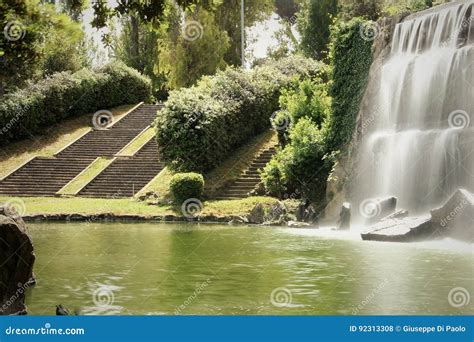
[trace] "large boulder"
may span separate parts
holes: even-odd
[[[463,189],[461,189],[456,191],[442,207],[432,210],[431,212],[433,227],[441,232],[446,236],[465,241],[474,242],[474,195],[468,191]]]
[[[380,198],[373,201],[374,208],[375,208],[373,212],[369,215],[368,221],[372,223],[377,222],[386,217],[394,213],[395,213],[397,205],[397,197],[388,197],[386,198]],[[370,209],[370,203],[366,208]],[[371,202],[366,202],[369,203]]]
[[[4,315],[19,314],[26,314],[26,307],[24,302],[26,290],[35,283],[33,272],[33,266],[35,257],[32,240],[25,224],[21,217],[13,210],[9,207],[5,206],[0,206],[0,314]]]
[[[256,224],[261,224],[264,222],[265,218],[265,211],[263,206],[261,203],[257,203],[251,211],[247,217],[249,223]]]
[[[432,239],[439,237],[433,228],[431,221],[431,217],[429,216],[418,217],[396,218],[386,219],[371,227],[369,231],[361,234],[362,240],[365,240],[399,242],[411,242]]]

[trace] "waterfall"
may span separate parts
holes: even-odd
[[[372,114],[364,113],[362,120],[375,121],[361,142],[360,157],[355,187],[358,200],[394,196],[398,198],[398,207],[408,209],[412,213],[420,213],[439,205],[458,188],[464,188],[474,192],[474,0],[452,3],[410,16],[396,26],[392,39],[390,55],[377,72],[378,85],[376,95],[370,101],[369,109]]]

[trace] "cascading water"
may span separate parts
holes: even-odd
[[[413,213],[419,213],[437,206],[459,188],[464,188],[474,192],[474,0],[453,3],[408,17],[395,28],[392,40],[390,56],[379,70],[376,79],[380,82],[376,96],[370,100],[370,111],[374,115],[372,128],[362,141],[356,193],[360,202],[370,198],[393,196],[398,197],[398,207],[408,209]]]

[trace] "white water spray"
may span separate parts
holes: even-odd
[[[437,206],[447,199],[457,188],[464,188],[474,192],[474,0],[457,2],[410,16],[396,26],[392,41],[390,57],[385,61],[376,78],[380,82],[377,95],[371,100],[370,109],[376,113],[377,119],[371,132],[367,134],[362,143],[356,193],[359,201],[369,198],[393,196],[398,197],[398,207],[408,209],[413,213],[422,212]]]

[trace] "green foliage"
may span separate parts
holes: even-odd
[[[156,99],[165,100],[168,94],[168,90],[166,76],[159,68],[159,56],[158,41],[160,38],[160,31],[152,24],[141,22],[133,16],[122,19],[122,31],[115,38],[112,46],[116,59],[137,70],[151,79],[153,90],[153,95]]]
[[[224,60],[227,65],[237,66],[241,66],[241,29],[240,25],[241,15],[241,0],[225,0],[220,3],[213,12],[216,23],[219,29],[225,31],[229,39],[229,45],[224,55]],[[274,0],[260,0],[256,1],[245,1],[245,27],[250,28],[256,23],[270,17],[274,8]]]
[[[224,56],[229,46],[229,39],[226,33],[220,30],[215,23],[214,16],[206,10],[201,9],[193,13],[188,13],[184,27],[181,27],[181,19],[178,12],[169,16],[170,23],[160,42],[160,68],[167,76],[170,88],[174,89],[191,86],[204,75],[212,75],[218,70],[225,68],[226,64],[224,60]]]
[[[427,9],[434,6],[449,2],[449,0],[439,0],[435,1],[431,0],[386,0],[385,5],[382,12],[386,15],[394,15],[403,12],[415,12]]]
[[[317,59],[321,59],[325,57],[327,53],[327,47],[330,36],[330,26],[334,18],[338,12],[337,0],[303,0],[301,9],[298,16],[297,23],[301,38],[300,48],[305,55]]]
[[[170,181],[170,190],[176,202],[176,203],[180,204],[187,200],[192,198],[199,199],[201,198],[204,190],[204,179],[202,175],[197,173],[178,173],[173,176]]]
[[[283,91],[282,95],[280,98],[280,106],[289,113],[292,119],[292,122],[298,122],[300,118],[305,117],[310,118],[320,129],[323,122],[330,116],[331,106],[331,99],[328,95],[328,87],[327,83],[323,83],[320,78],[315,78],[312,80],[307,79],[299,83],[297,88]]]
[[[148,99],[151,94],[151,86],[150,81],[135,70],[120,64],[112,64],[95,71],[84,69],[73,74],[66,72],[58,73],[42,81],[31,84],[24,89],[6,95],[0,99],[0,143],[17,140],[29,136],[42,133],[43,129],[68,117],[72,117],[125,104],[132,104]]]
[[[17,87],[24,86],[27,79],[39,79],[54,72],[67,71],[74,72],[87,65],[87,56],[84,46],[84,35],[81,24],[75,22],[65,14],[57,13],[54,6],[49,4],[43,4],[36,0],[16,1],[10,0],[0,2],[0,21],[4,30],[0,36],[0,57],[3,63],[0,69],[0,81],[8,89],[0,90],[0,95],[6,90],[10,91]]]
[[[291,57],[247,71],[232,68],[219,72],[215,76],[203,78],[195,87],[172,92],[157,121],[158,132],[157,139],[161,149],[161,155],[171,169],[181,171],[209,171],[225,160],[234,149],[244,144],[250,138],[270,127],[270,117],[278,108],[278,100],[281,90],[299,79],[316,76],[320,68],[320,63],[300,57]]]
[[[330,87],[329,93],[332,98],[332,114],[330,122],[329,143],[330,149],[334,151],[338,150],[350,140],[355,126],[356,120],[360,105],[367,83],[369,71],[372,61],[372,41],[365,39],[361,33],[363,26],[371,23],[361,18],[355,18],[348,22],[337,22],[332,28],[330,50],[330,54],[332,73],[332,81]]]
[[[341,13],[343,18],[349,20],[355,17],[364,17],[371,20],[377,20],[381,13],[384,4],[384,0],[356,0],[358,1],[350,0],[340,0],[340,5]]]
[[[320,129],[317,124],[307,117],[302,117],[294,126],[290,131],[290,144],[281,150],[279,150],[270,163],[264,169],[262,173],[262,179],[267,190],[280,197],[282,192],[298,193],[312,201],[320,201],[324,196],[327,178],[332,166],[333,159],[328,156],[327,151],[327,128],[324,126]]]

